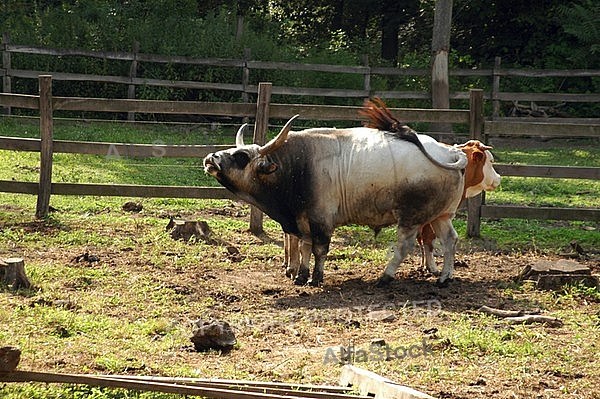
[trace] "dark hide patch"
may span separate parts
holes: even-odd
[[[450,190],[455,184],[441,185],[430,182],[423,182],[421,184],[403,188],[397,195],[397,203],[395,208],[397,215],[399,226],[404,227],[408,227],[419,226],[429,222],[434,218],[440,215],[447,207],[451,198],[446,189]],[[456,171],[457,179],[460,173]]]

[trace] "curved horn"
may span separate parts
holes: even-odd
[[[238,130],[237,134],[236,135],[236,147],[239,147],[237,148],[244,146],[243,135],[244,131],[248,124],[249,123],[244,123]]]
[[[259,149],[258,151],[260,155],[264,156],[267,155],[275,150],[283,144],[287,138],[288,134],[291,129],[292,122],[299,116],[298,114],[292,117],[285,125],[277,136]]]

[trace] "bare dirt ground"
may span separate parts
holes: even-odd
[[[167,352],[146,353],[122,373],[168,374],[168,370],[184,364],[200,376],[327,384],[337,384],[343,360],[339,346],[365,350],[370,357],[366,363],[355,357],[354,364],[439,398],[507,398],[596,397],[600,379],[596,353],[574,353],[563,358],[543,353],[546,347],[574,350],[582,333],[589,340],[597,339],[600,326],[600,304],[585,297],[575,297],[561,302],[554,293],[541,293],[514,282],[514,278],[525,267],[540,259],[559,259],[554,256],[530,253],[475,252],[458,254],[454,281],[446,288],[437,288],[434,277],[424,271],[419,256],[412,256],[399,270],[390,288],[374,287],[384,265],[360,254],[344,251],[344,237],[337,233],[331,251],[335,254],[326,265],[324,286],[318,288],[294,286],[282,270],[283,255],[264,255],[257,249],[268,244],[282,245],[280,235],[271,233],[258,237],[242,230],[227,240],[240,250],[241,257],[231,256],[224,245],[207,246],[195,269],[181,269],[175,263],[158,269],[147,262],[140,248],[92,248],[101,259],[111,259],[109,267],[123,275],[149,277],[157,286],[167,287],[176,293],[180,304],[207,303],[201,318],[227,320],[233,327],[239,344],[230,352],[196,353],[191,346],[174,346]],[[482,315],[476,310],[483,305],[505,309],[527,310],[540,309],[545,313],[565,319],[563,328],[552,328],[544,325],[514,326]],[[24,359],[24,366],[52,370],[58,366],[68,371],[107,372],[83,356],[67,357],[63,354],[46,361]],[[431,350],[415,357],[394,355],[373,359],[370,344],[380,338],[393,348],[427,344]],[[71,264],[82,248],[47,249],[28,253],[28,263],[42,262]],[[140,304],[140,309],[106,308],[103,312],[128,321],[151,313]],[[65,289],[72,293],[65,296],[76,297],[76,291],[88,291],[88,295],[96,295],[90,285],[81,282]],[[491,340],[500,335],[509,349],[491,348],[484,342],[488,333]],[[210,211],[196,217],[209,221],[237,217],[231,214],[215,214]],[[600,270],[599,259],[580,260],[597,274]],[[574,311],[587,315],[591,325],[583,325],[572,316]],[[530,341],[539,347],[523,355],[519,348]],[[196,315],[170,315],[175,319],[190,321]],[[33,224],[25,227],[33,231],[44,230],[42,226]],[[179,254],[165,254],[175,259]],[[121,289],[128,290],[125,280]],[[87,267],[99,267],[92,262]]]

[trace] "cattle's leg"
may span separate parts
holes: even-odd
[[[316,259],[311,278],[308,282],[309,285],[317,287],[322,284],[324,273],[324,265],[329,248],[333,229],[328,229],[321,224],[315,223],[311,223],[310,227],[312,239],[311,245],[312,247],[312,253]],[[303,254],[304,256],[304,249]]]
[[[438,279],[438,285],[442,286],[447,284],[452,279],[454,270],[454,266],[455,250],[458,238],[458,235],[453,226],[450,218],[440,218],[431,223],[437,236],[441,240],[444,250],[444,265],[441,274]]]
[[[285,261],[284,265],[286,268],[286,276],[293,279],[297,276],[299,270],[300,264],[300,247],[299,249],[300,241],[297,236],[285,233],[284,236],[284,241]]]
[[[312,249],[312,245],[310,241],[300,239],[298,247],[299,247],[300,257],[299,269],[295,278],[294,283],[296,285],[304,285],[308,283],[310,274],[310,258]]]
[[[420,242],[423,247],[424,256],[425,264],[431,273],[436,276],[440,276],[440,272],[436,264],[433,254],[433,242],[436,237],[436,235],[431,224],[425,224],[421,230],[420,238]]]
[[[416,238],[420,227],[405,227],[399,226],[397,230],[398,234],[398,238],[396,246],[394,249],[392,258],[390,259],[383,274],[377,282],[377,286],[381,287],[389,285],[394,279],[395,274],[398,267],[404,260],[409,253],[413,251]]]

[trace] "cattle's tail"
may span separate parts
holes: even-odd
[[[415,131],[408,126],[404,124],[393,116],[383,101],[376,96],[373,100],[367,99],[358,114],[368,119],[365,123],[366,127],[372,128],[393,133],[399,138],[415,144],[428,159],[436,165],[446,169],[463,169],[467,166],[464,157],[458,156],[458,159],[452,163],[444,163],[437,160],[428,153],[419,139]]]

